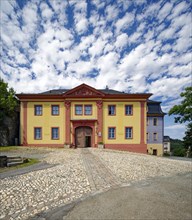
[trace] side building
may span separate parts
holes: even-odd
[[[98,147],[98,145],[102,143],[106,149],[110,149],[125,150],[133,152],[146,153],[148,145],[146,136],[147,130],[146,119],[149,112],[147,114],[148,99],[153,94],[148,94],[144,93],[140,94],[130,94],[106,88],[101,90],[96,89],[85,84],[81,85],[69,90],[64,89],[52,90],[37,94],[16,94],[20,101],[20,144],[24,146],[41,146],[62,147],[66,146],[77,147]]]
[[[148,154],[162,156],[164,151],[163,150],[163,145],[164,127],[164,119],[165,113],[162,111],[161,106],[161,102],[151,101],[153,100],[148,100],[147,103],[147,146],[147,150]]]
[[[170,155],[171,149],[171,141],[169,136],[164,136],[163,138],[164,152],[165,153],[169,153]]]

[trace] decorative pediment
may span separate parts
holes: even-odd
[[[64,97],[65,96],[69,97],[67,96],[77,97],[75,96],[82,97],[86,97],[84,96],[88,97],[93,96],[95,97],[98,96],[100,97],[105,95],[101,92],[92,87],[89,86],[85,84],[83,84],[79,86],[74,88],[74,89],[67,91],[69,92],[64,93]]]

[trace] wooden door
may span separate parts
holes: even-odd
[[[89,127],[78,127],[77,129],[76,127],[75,134],[75,139],[76,147],[82,148],[85,147],[91,147],[91,143],[92,129]]]
[[[153,149],[153,155],[157,155],[157,149]]]

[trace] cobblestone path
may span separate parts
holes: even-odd
[[[50,164],[56,165],[52,167],[44,170],[34,171],[24,174],[17,176],[8,177],[0,180],[0,219],[7,220],[22,220],[29,219],[39,213],[44,212],[47,210],[51,210],[58,206],[72,202],[91,192],[91,190],[81,156],[80,151],[68,150],[56,150],[46,156],[45,161]]]
[[[87,148],[89,149],[55,149],[44,151],[42,152],[40,149],[30,150],[34,155],[41,153],[42,161],[54,166],[43,170],[31,170],[31,172],[14,176],[7,176],[6,178],[0,179],[0,219],[7,220],[28,220],[34,217],[36,219],[43,219],[41,216],[57,208],[75,201],[83,197],[88,196],[97,192],[101,192],[114,187],[121,186],[125,184],[129,184],[133,181],[144,180],[151,177],[162,176],[169,176],[181,173],[192,172],[192,163],[189,161],[176,161],[164,158],[153,157],[148,155],[143,155],[126,152],[121,152]],[[25,153],[23,150],[23,156]]]
[[[92,191],[96,191],[111,187],[120,185],[121,183],[121,182],[102,162],[99,158],[99,157],[93,154],[89,151],[91,150],[83,148],[85,149],[81,149],[81,152],[84,164]]]

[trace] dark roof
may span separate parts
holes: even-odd
[[[156,115],[154,114],[159,115],[164,115],[166,114],[162,111],[160,103],[162,102],[152,101],[154,100],[148,100],[147,103],[148,110],[147,114],[150,115],[150,114],[152,115]]]
[[[162,102],[154,101],[149,99],[148,101],[147,99],[147,103],[160,103]]]
[[[118,90],[106,89],[100,89],[98,90],[106,94],[126,94],[124,92],[116,91]]]
[[[54,90],[50,90],[45,92],[39,93],[42,94],[53,94],[57,95],[58,94],[62,94],[68,91],[68,89],[56,89]]]
[[[51,94],[49,95],[56,94],[54,95],[62,94],[70,90],[71,89],[53,89],[55,90],[51,90],[40,93],[38,94],[45,94],[47,95]],[[128,93],[127,93],[111,89],[99,89],[97,90],[106,94],[130,94]],[[152,102],[159,103],[161,102],[157,102],[155,101],[149,100],[149,102]],[[146,94],[144,93],[130,93],[133,94]]]
[[[46,95],[51,94],[56,94],[54,95],[58,94],[62,94],[70,90],[66,89],[56,89],[54,90],[50,90],[45,92],[39,93],[42,94],[48,94]],[[99,89],[98,91],[102,92],[106,94],[126,94],[124,92],[116,91],[118,90],[106,89]]]
[[[170,141],[170,137],[168,136],[163,136],[163,141],[165,142],[169,142]]]

